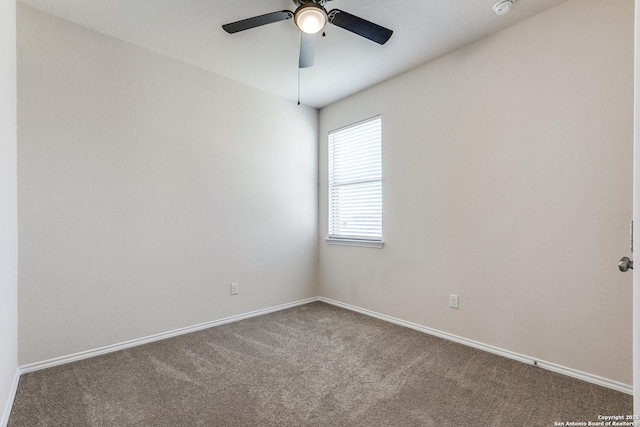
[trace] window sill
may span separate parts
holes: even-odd
[[[333,245],[353,246],[360,247],[378,248],[379,249],[383,248],[385,242],[381,241],[363,240],[348,239],[344,239],[326,238],[325,240],[328,244]]]

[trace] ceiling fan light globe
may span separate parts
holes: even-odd
[[[304,33],[311,34],[315,34],[321,31],[327,23],[327,15],[320,7],[312,6],[307,7],[303,7],[298,10],[295,15],[295,23]]]

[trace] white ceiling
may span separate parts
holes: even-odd
[[[296,10],[292,0],[18,0],[22,3],[106,34],[292,100],[297,100],[298,78],[299,31],[292,20],[284,21],[229,35],[220,28],[223,24],[278,10]],[[327,2],[326,10],[338,8],[393,30],[393,37],[384,45],[379,45],[328,23],[325,36],[317,42],[314,67],[300,70],[300,97],[303,104],[319,108],[429,61],[568,0],[518,0],[509,14],[498,17],[492,10],[495,0],[332,0]]]

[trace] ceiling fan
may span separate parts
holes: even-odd
[[[295,23],[301,31],[301,37],[299,63],[300,68],[313,66],[316,36],[325,26],[328,22],[380,44],[386,43],[392,35],[393,31],[359,17],[335,8],[328,13],[324,6],[328,0],[292,0],[297,7],[294,12],[287,10],[278,11],[226,24],[221,27],[226,31],[231,34],[260,26],[294,18]]]

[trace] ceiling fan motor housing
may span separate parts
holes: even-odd
[[[314,3],[320,6],[324,7],[326,3],[327,0],[293,0],[293,3],[297,6],[295,7],[299,7],[305,4],[310,3]]]

